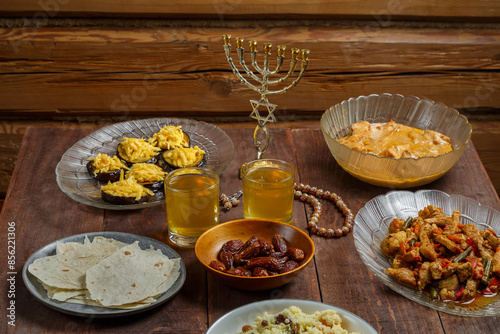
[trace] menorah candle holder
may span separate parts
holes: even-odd
[[[286,92],[297,84],[303,78],[309,62],[309,50],[305,49],[300,50],[296,48],[292,48],[291,53],[289,70],[285,75],[271,80],[271,76],[276,77],[281,70],[285,57],[285,53],[286,47],[281,45],[277,46],[276,66],[274,70],[270,70],[270,63],[272,43],[265,43],[263,49],[263,63],[262,67],[257,64],[257,42],[253,40],[249,42],[251,64],[254,70],[253,72],[245,62],[244,57],[243,38],[236,38],[236,49],[240,65],[246,74],[246,78],[237,68],[231,56],[231,36],[226,33],[223,37],[223,44],[227,60],[231,67],[234,74],[247,86],[260,94],[260,100],[250,100],[252,107],[252,112],[249,117],[257,120],[258,124],[255,129],[253,137],[254,143],[258,153],[257,159],[261,159],[269,144],[270,137],[268,128],[266,122],[277,122],[274,113],[277,105],[269,102],[267,96]],[[283,84],[285,81],[294,76],[295,69],[298,62],[300,53],[302,55],[300,72],[290,84],[280,89],[270,91],[269,87],[274,85]],[[264,116],[259,113],[259,107],[265,107],[268,115]],[[262,144],[258,138],[263,132],[266,141]],[[248,79],[252,79],[255,83],[250,82]]]

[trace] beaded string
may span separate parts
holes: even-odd
[[[242,195],[243,191],[239,189],[239,191],[234,194],[234,195],[230,197],[223,193],[219,195],[219,200],[223,206],[226,211],[228,211],[233,207],[234,207],[238,206],[240,202],[239,199]]]
[[[313,208],[313,213],[307,224],[307,227],[312,234],[329,238],[345,236],[353,229],[354,221],[354,216],[351,211],[343,201],[341,197],[334,193],[329,191],[325,191],[321,189],[300,183],[301,184],[294,184],[294,198],[303,202],[307,202],[311,204]],[[333,202],[343,214],[345,218],[342,228],[335,229],[322,227],[317,226],[322,213],[322,204],[319,199],[322,199],[320,198]],[[231,208],[239,205],[239,199],[243,192],[240,190],[232,196],[228,196],[225,194],[221,194],[219,199],[224,208],[228,212]]]
[[[311,218],[308,222],[308,228],[312,234],[323,236],[328,238],[345,236],[353,229],[354,223],[354,216],[351,211],[339,196],[335,193],[306,185],[302,184],[294,184],[294,194],[295,198],[303,202],[309,202],[313,207],[313,214]],[[342,228],[332,229],[333,228],[318,227],[317,224],[322,213],[322,205],[319,199],[321,198],[331,201],[336,205],[343,214],[345,218],[344,223]]]

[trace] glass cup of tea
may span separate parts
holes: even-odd
[[[166,206],[166,212],[168,227],[169,240],[175,244],[184,247],[194,247],[199,236],[208,229],[218,224],[219,220],[219,176],[213,171],[207,168],[195,167],[188,167],[174,170],[167,175],[164,181]]]
[[[287,223],[291,223],[293,210],[294,194],[294,187],[295,171],[293,166],[287,162],[273,159],[260,159],[244,164],[241,170],[241,176],[243,183],[243,213],[245,218],[255,218],[275,220]]]

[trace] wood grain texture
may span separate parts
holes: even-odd
[[[81,28],[0,29],[0,52],[4,60],[0,64],[0,71],[3,80],[0,84],[0,115],[17,115],[21,117],[74,117],[85,115],[131,116],[138,115],[229,116],[246,116],[251,109],[248,100],[256,98],[256,93],[246,87],[231,73],[222,50],[221,35],[230,31],[233,35],[294,47],[311,49],[311,61],[304,80],[288,94],[272,97],[272,102],[279,105],[277,115],[317,115],[333,104],[350,97],[385,92],[424,96],[473,113],[485,109],[496,109],[500,104],[500,94],[495,94],[500,86],[498,53],[500,54],[500,29],[407,29],[385,28],[366,29],[353,27],[291,27],[271,29],[238,29],[231,31],[218,28],[208,29],[186,28],[131,29]]]
[[[493,185],[500,195],[500,122],[490,122],[482,120],[483,121],[477,121],[472,123],[473,129],[472,139],[482,163],[484,166]]]
[[[33,329],[33,325],[21,320],[31,316],[40,333],[48,333],[53,328],[70,328],[74,322],[74,317],[61,314],[40,304],[27,290],[22,282],[22,268],[24,263],[33,252],[45,245],[57,239],[70,235],[100,230],[102,225],[102,216],[94,215],[95,211],[90,208],[84,208],[77,216],[72,214],[74,210],[74,202],[58,189],[53,172],[58,162],[54,159],[47,159],[46,151],[40,149],[36,146],[28,144],[31,140],[39,141],[52,148],[55,155],[62,154],[66,147],[73,144],[85,132],[75,133],[52,129],[45,132],[44,136],[36,138],[37,131],[28,130],[25,135],[27,140],[20,148],[21,155],[18,159],[18,163],[13,176],[12,186],[9,191],[7,197],[12,198],[11,204],[4,205],[1,215],[2,241],[7,246],[6,236],[7,222],[15,222],[16,259],[15,270],[8,270],[16,272],[16,317],[18,321],[13,329],[17,332],[28,332]],[[74,328],[74,332],[88,332],[88,324],[82,323],[78,328]],[[7,333],[7,325],[4,320],[0,326],[0,332]],[[7,295],[6,285],[2,283],[1,290],[3,295]],[[4,266],[4,274],[8,269]],[[1,303],[4,307],[6,299]]]
[[[494,18],[500,16],[500,7],[497,1],[491,0],[480,0],[473,3],[465,0],[452,1],[448,0],[437,2],[429,0],[422,0],[417,2],[409,0],[390,1],[374,0],[366,2],[361,6],[354,0],[341,1],[337,0],[290,1],[278,0],[271,2],[260,0],[245,1],[237,0],[215,0],[211,1],[193,0],[185,1],[177,0],[166,2],[159,0],[131,0],[124,2],[111,1],[105,2],[93,0],[88,1],[78,0],[45,0],[41,1],[33,0],[19,0],[10,2],[5,2],[0,5],[0,11],[10,15],[33,15],[37,13],[45,13],[47,17],[60,16],[108,16],[177,17],[216,17],[220,19],[235,17],[250,17],[259,18],[266,16],[278,18],[299,16],[304,17],[379,17],[383,20],[387,17],[398,18],[402,17],[409,18],[415,17],[426,18],[432,17],[472,19],[485,18]]]
[[[421,306],[384,287],[368,270],[356,253],[352,235],[337,239],[326,239],[312,236],[316,249],[315,259],[300,276],[290,283],[280,288],[262,292],[247,292],[229,288],[207,275],[196,259],[192,249],[175,248],[187,266],[187,280],[182,290],[171,300],[160,307],[139,315],[116,319],[91,319],[67,316],[44,306],[30,295],[22,283],[18,284],[16,292],[17,321],[15,328],[7,327],[6,322],[0,323],[0,332],[45,333],[134,333],[138,332],[159,333],[204,333],[209,325],[228,311],[254,301],[279,298],[296,298],[320,301],[343,308],[358,315],[370,323],[379,333],[492,333],[498,321],[498,317],[466,318],[451,316]],[[38,248],[59,238],[79,233],[107,230],[135,233],[165,241],[165,207],[161,205],[147,209],[122,212],[101,210],[83,205],[72,200],[59,190],[54,177],[50,177],[61,154],[91,130],[85,129],[29,128],[21,146],[19,161],[13,176],[13,184],[7,196],[0,217],[0,242],[6,243],[7,222],[16,222],[16,281],[21,282],[21,269],[28,256]],[[296,129],[272,128],[268,157],[282,158],[295,163],[297,170],[297,181],[311,184],[338,193],[355,213],[372,197],[386,193],[388,189],[367,185],[347,174],[336,164],[323,140],[319,129]],[[500,201],[486,175],[474,147],[471,143],[458,163],[442,178],[426,186],[450,193],[463,195],[500,209]],[[254,158],[256,152],[248,141],[252,133],[252,128],[227,128],[226,131],[235,144],[235,158],[221,177],[221,192],[232,193],[242,186],[237,177],[240,164]],[[320,222],[322,226],[339,226],[343,221],[342,215],[330,204],[325,204]],[[310,207],[295,200],[293,224],[306,232],[307,217],[311,215]],[[221,222],[242,217],[242,207],[238,206],[229,212],[221,212]],[[38,149],[40,141],[53,148],[46,152]],[[6,307],[7,298],[2,298],[0,305]],[[1,291],[6,296],[6,284],[2,284]]]

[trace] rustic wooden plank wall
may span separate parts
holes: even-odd
[[[271,4],[260,0],[169,1],[167,5],[160,0],[127,1],[118,6],[109,2],[71,0],[20,0],[0,3],[0,156],[0,197],[6,192],[20,142],[26,127],[32,125],[94,127],[128,119],[160,116],[192,117],[228,126],[227,122],[249,122],[250,100],[257,98],[256,94],[238,81],[230,71],[223,52],[221,37],[224,33],[259,41],[259,51],[263,42],[311,49],[311,61],[306,75],[299,85],[285,95],[273,96],[271,102],[279,105],[278,124],[290,126],[318,126],[318,119],[326,108],[349,97],[386,92],[427,97],[454,107],[469,117],[474,129],[473,141],[497,190],[500,191],[500,35],[500,2],[495,0],[466,1],[460,0],[427,1],[399,0],[391,1],[373,0],[360,5],[354,0],[275,1]],[[251,122],[242,126],[254,126]]]
[[[278,19],[295,17],[362,18],[374,18],[383,21],[395,19],[441,20],[470,21],[481,21],[488,20],[497,21],[500,11],[500,4],[495,0],[477,0],[473,2],[466,0],[444,0],[437,2],[433,0],[375,0],[365,1],[361,4],[355,0],[275,0],[271,2],[266,0],[210,0],[171,0],[167,2],[162,0],[131,0],[120,2],[120,5],[113,1],[85,0],[16,0],[0,4],[0,11],[12,16],[41,12],[45,12],[51,16],[104,16],[109,15],[125,17],[182,17],[193,18],[222,17],[265,18]]]

